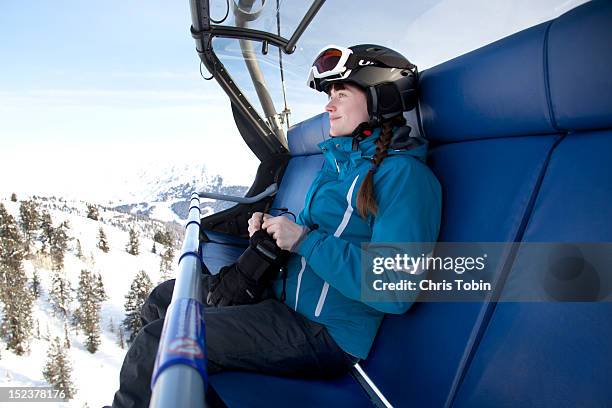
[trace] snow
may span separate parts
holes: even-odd
[[[171,205],[175,202],[181,201],[182,200],[177,200],[169,203],[165,202],[154,202],[150,203],[154,208],[151,214],[151,218],[164,221],[171,222],[173,221],[182,224],[185,220],[181,220],[179,216],[171,209]]]
[[[80,270],[86,269],[100,274],[108,297],[101,307],[101,345],[95,354],[88,353],[84,344],[85,339],[82,333],[76,334],[73,328],[69,326],[69,338],[71,345],[68,355],[73,365],[72,379],[77,389],[76,397],[68,403],[56,403],[57,407],[83,407],[86,402],[89,407],[101,407],[112,403],[113,396],[118,387],[119,372],[126,350],[118,346],[117,328],[124,318],[124,302],[132,281],[139,270],[145,270],[155,285],[160,281],[159,262],[161,245],[157,243],[158,254],[151,253],[153,226],[162,227],[160,222],[135,217],[103,208],[99,214],[104,221],[97,221],[86,218],[86,206],[84,202],[49,200],[44,205],[56,204],[64,209],[49,209],[55,227],[65,220],[70,222],[69,236],[80,239],[84,260],[76,258],[76,240],[71,242],[65,258],[65,273],[73,288],[77,289]],[[31,341],[29,354],[20,357],[5,349],[5,343],[0,340],[0,386],[48,386],[42,374],[48,348],[54,335],[64,339],[64,322],[58,317],[54,316],[48,297],[51,279],[51,271],[45,262],[28,260],[23,263],[29,279],[36,268],[41,279],[41,294],[33,307],[34,333],[38,321],[41,338]],[[125,252],[129,226],[133,226],[139,232],[140,254],[136,257]],[[110,249],[109,253],[104,253],[96,247],[98,231],[101,225],[107,236]],[[11,202],[7,196],[0,199],[10,213],[18,220],[20,202]],[[113,334],[110,329],[111,318],[115,329]],[[19,407],[26,407],[26,403],[14,403]],[[71,311],[78,305],[73,299]],[[3,407],[13,405],[2,402]]]

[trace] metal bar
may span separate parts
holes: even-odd
[[[274,183],[269,186],[262,192],[252,197],[242,197],[206,192],[202,192],[198,193],[199,197],[240,203],[243,204],[251,204],[259,201],[263,199],[276,193],[278,188],[277,183]]]
[[[318,11],[323,5],[325,2],[325,0],[315,0],[309,9],[304,17],[300,22],[294,33],[292,35],[284,49],[285,53],[291,54],[295,51],[297,42],[310,23],[314,18]]]
[[[150,407],[160,408],[171,407],[189,407],[202,408],[206,407],[205,394],[208,383],[207,379],[205,353],[205,338],[203,312],[204,307],[201,299],[202,273],[201,261],[199,257],[199,236],[200,222],[199,197],[197,193],[192,193],[189,215],[186,225],[186,231],[179,261],[179,269],[171,302],[165,320],[152,379],[153,389]]]
[[[209,12],[210,14],[209,0],[196,0],[194,1],[190,1],[190,8],[192,19],[192,30],[201,31],[210,30],[210,19]]]
[[[259,30],[242,27],[225,26],[211,25],[209,29],[205,30],[197,30],[194,25],[190,28],[191,35],[194,39],[199,40],[210,34],[214,37],[238,39],[245,39],[255,41],[263,42],[265,41],[284,50],[288,44],[288,40],[279,35]]]

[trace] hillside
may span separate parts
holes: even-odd
[[[56,198],[33,197],[39,208],[49,210],[54,227],[67,220],[69,241],[64,263],[64,272],[74,292],[78,286],[80,272],[84,269],[100,274],[108,297],[101,305],[101,345],[93,355],[84,346],[85,336],[54,314],[49,299],[52,271],[48,256],[37,254],[24,262],[23,266],[30,282],[36,270],[40,278],[41,284],[40,296],[36,300],[33,308],[34,332],[29,352],[21,357],[6,349],[6,343],[0,339],[0,386],[47,386],[42,374],[50,341],[56,336],[65,339],[65,327],[68,327],[68,339],[71,345],[67,352],[73,368],[72,379],[77,389],[74,401],[58,406],[83,407],[98,407],[110,404],[118,384],[119,371],[126,349],[118,346],[118,326],[125,317],[125,297],[136,274],[142,269],[147,273],[154,285],[161,280],[160,263],[163,246],[156,242],[157,253],[151,253],[154,231],[170,231],[174,238],[175,255],[180,247],[181,229],[177,224],[165,223],[148,218],[124,213],[108,207],[99,206],[99,221],[87,218],[87,203]],[[138,233],[140,254],[136,256],[127,253],[128,230],[131,226]],[[18,221],[20,201],[14,202],[3,196],[0,201],[14,218]],[[96,246],[100,227],[102,227],[107,237],[110,250],[106,254]],[[77,303],[74,299],[69,306],[72,314],[76,308]],[[82,257],[78,256],[77,239],[80,244]],[[36,250],[40,251],[40,242],[36,242]],[[172,263],[174,269],[178,255]]]

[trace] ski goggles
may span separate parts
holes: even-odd
[[[308,86],[316,90],[321,91],[319,84],[321,79],[333,80],[344,79],[348,77],[351,71],[347,66],[349,58],[354,52],[348,48],[334,45],[329,45],[322,50],[315,59],[311,68],[307,82]]]

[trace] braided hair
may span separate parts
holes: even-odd
[[[370,212],[374,217],[379,209],[374,195],[374,185],[373,178],[374,174],[383,161],[388,155],[388,151],[393,134],[393,128],[397,126],[404,126],[406,121],[402,114],[386,120],[381,123],[381,130],[380,135],[375,142],[376,146],[376,152],[372,158],[372,165],[360,187],[357,197],[357,209],[362,218],[366,218]]]

